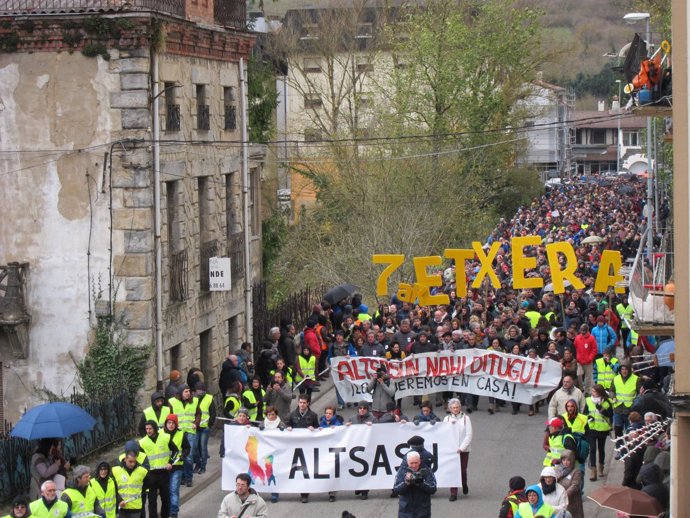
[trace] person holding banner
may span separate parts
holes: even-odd
[[[458,436],[458,442],[459,446],[457,451],[460,456],[461,470],[461,477],[463,489],[463,495],[467,495],[469,491],[468,484],[467,470],[471,443],[473,435],[471,420],[462,410],[460,399],[455,398],[451,398],[448,405],[450,412],[444,419],[444,422],[452,423],[456,428],[456,432]],[[452,486],[449,501],[457,501],[458,488]]]
[[[291,412],[286,423],[288,427],[287,430],[290,431],[294,428],[306,428],[313,431],[319,427],[319,420],[317,414],[315,413],[309,408],[311,399],[309,395],[305,394],[300,394],[298,400],[298,408]],[[301,503],[308,503],[309,493],[301,493]]]
[[[398,518],[431,518],[431,495],[436,492],[436,480],[433,471],[426,467],[422,467],[421,458],[418,452],[412,450],[406,454],[407,466],[401,466],[396,475],[394,490],[399,496],[399,505]]]

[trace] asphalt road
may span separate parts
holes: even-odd
[[[538,415],[529,418],[525,405],[520,414],[513,416],[508,405],[495,415],[487,414],[487,398],[480,398],[479,410],[471,414],[474,435],[471,447],[468,475],[469,493],[466,497],[461,494],[456,502],[448,502],[449,488],[441,488],[432,499],[432,512],[434,516],[449,516],[456,513],[466,516],[490,517],[497,516],[501,501],[506,493],[509,477],[516,475],[524,476],[528,484],[537,483],[545,453],[542,448],[542,439],[546,417],[544,408]],[[390,491],[371,491],[368,500],[362,501],[351,492],[340,492],[335,503],[328,502],[328,494],[312,494],[309,503],[302,505],[297,494],[282,494],[278,503],[270,503],[270,494],[262,494],[268,505],[270,517],[301,516],[305,515],[322,518],[340,517],[345,509],[359,518],[397,517],[397,499],[390,498]],[[208,446],[212,456],[207,474],[195,477],[195,486],[192,490],[184,488],[179,518],[210,518],[216,516],[225,493],[221,490],[218,451],[218,438],[214,438]],[[321,416],[325,405],[335,402],[334,393],[325,383],[311,408]],[[588,502],[585,506],[585,515],[603,517],[616,516],[607,511],[601,512],[595,504]],[[585,493],[604,484],[603,480],[593,483],[586,480]],[[410,401],[402,410],[409,416],[415,415]],[[354,409],[345,409],[342,413],[345,418],[354,413]],[[611,483],[620,484],[620,479]]]

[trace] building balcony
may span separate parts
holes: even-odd
[[[641,335],[673,335],[675,318],[674,311],[674,286],[673,282],[674,260],[672,237],[672,230],[667,229],[658,250],[653,250],[651,255],[646,253],[644,238],[630,272],[629,285],[629,301],[634,308],[635,316],[631,326]]]

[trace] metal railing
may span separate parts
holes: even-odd
[[[224,130],[237,130],[237,107],[233,105],[225,105],[224,122]]]
[[[96,400],[91,400],[81,394],[73,393],[70,398],[70,402],[84,408],[97,422],[91,431],[74,435],[64,440],[63,453],[66,459],[74,456],[77,460],[130,437],[135,425],[134,411],[127,391],[122,391],[108,398]],[[13,427],[5,422],[4,432],[0,429],[0,500],[9,499],[16,495],[28,493],[31,475],[30,464],[38,442],[12,437],[8,435]]]
[[[630,295],[630,302],[635,310],[635,320],[640,324],[649,324],[666,325],[674,323],[673,300],[673,295],[666,287],[674,272],[674,255],[672,237],[672,229],[668,229],[664,232],[658,252],[653,250],[651,254],[647,254],[645,250],[646,240],[642,240],[630,273],[629,291]]]
[[[209,269],[209,259],[212,257],[217,257],[219,253],[219,248],[218,241],[214,239],[210,241],[202,243],[200,247],[200,290],[203,292],[208,292],[210,288]]]
[[[207,131],[210,130],[210,109],[209,105],[201,104],[197,106],[197,130]]]
[[[214,18],[217,23],[225,27],[230,27],[240,29],[245,29],[247,16],[246,11],[246,2],[241,0],[214,0]]]
[[[166,121],[165,132],[176,132],[180,131],[180,118],[181,120],[180,111],[180,105],[176,104],[166,104]]]
[[[170,302],[179,302],[187,300],[189,294],[188,289],[188,254],[186,248],[182,251],[172,254],[170,260]]]
[[[52,14],[90,12],[155,11],[185,17],[185,0],[4,0],[0,6],[0,15],[37,14]]]
[[[233,287],[237,285],[242,279],[244,275],[244,232],[238,232],[230,236],[228,240],[228,255],[231,260],[231,282]]]

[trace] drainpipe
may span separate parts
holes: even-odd
[[[161,205],[160,174],[160,146],[159,142],[160,136],[159,93],[159,75],[157,54],[154,50],[151,54],[151,61],[153,89],[152,117],[153,121],[153,143],[152,147],[153,153],[154,185],[154,235],[155,269],[155,337],[156,363],[157,388],[162,388],[163,382],[163,358],[162,313],[162,263],[161,240],[161,214],[160,209]]]
[[[243,214],[244,228],[244,258],[245,312],[245,342],[252,343],[253,326],[252,303],[252,291],[250,268],[250,240],[251,236],[249,206],[250,193],[249,188],[248,134],[247,130],[248,124],[247,109],[247,94],[246,75],[244,58],[240,58],[239,68],[240,88],[240,106],[242,123],[241,128],[241,137],[242,145],[241,149],[242,165]],[[257,203],[258,199],[253,201]]]

